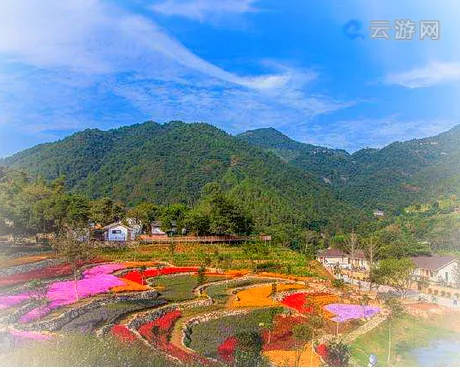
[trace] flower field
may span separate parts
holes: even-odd
[[[97,336],[101,339],[111,339],[119,344],[146,349],[148,345],[175,364],[206,366],[235,364],[235,349],[241,349],[242,334],[256,331],[261,340],[260,354],[273,366],[300,364],[304,366],[320,366],[321,349],[314,353],[308,343],[300,353],[294,331],[296,326],[308,324],[310,314],[318,308],[334,321],[344,322],[370,317],[380,312],[379,308],[339,303],[344,301],[335,293],[333,288],[309,277],[269,272],[251,272],[247,269],[222,271],[215,268],[206,269],[204,281],[197,276],[199,267],[195,265],[180,267],[150,260],[145,262],[139,261],[81,264],[76,281],[70,266],[64,263],[50,267],[47,260],[41,268],[0,278],[0,286],[5,288],[0,295],[0,327],[4,328],[15,346],[26,346],[33,341],[44,344],[68,335]],[[50,255],[20,257],[10,261],[9,266],[40,262]],[[182,341],[182,330],[189,318],[197,318],[186,334],[187,339]],[[45,284],[33,287],[32,280],[47,280]],[[204,314],[218,312],[217,317],[200,319]],[[14,318],[7,317],[14,312]]]
[[[338,297],[334,295],[327,293],[310,293],[300,292],[302,293],[297,293],[286,296],[281,302],[282,304],[294,309],[303,314],[310,314],[315,307],[322,307],[326,305],[331,304],[338,301]],[[326,310],[325,317],[332,316]]]
[[[355,319],[365,318],[369,318],[380,312],[380,308],[376,307],[356,305],[352,304],[331,304],[326,306],[323,308],[335,315],[332,320],[336,322],[344,322]]]
[[[312,367],[320,367],[322,364],[319,355],[312,349],[310,344],[306,344],[301,353],[299,358],[298,355],[299,353],[295,350],[276,350],[264,351],[263,355],[267,357],[274,366],[289,366]]]
[[[197,267],[164,267],[166,268],[150,269],[143,272],[139,271],[132,271],[127,273],[122,277],[124,278],[142,285],[146,285],[147,283],[146,281],[148,278],[157,277],[164,275],[168,275],[180,273],[196,273],[199,268]]]
[[[232,308],[257,307],[261,307],[274,306],[280,304],[271,298],[272,289],[272,285],[267,285],[252,288],[238,292],[235,297],[232,303]],[[305,288],[305,285],[290,283],[276,285],[278,292]]]

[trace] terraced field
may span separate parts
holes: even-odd
[[[8,274],[4,274],[0,279],[15,280],[14,286],[4,288],[0,296],[0,361],[8,365],[34,365],[49,364],[49,357],[37,360],[43,353],[54,355],[56,361],[51,365],[172,365],[203,366],[238,365],[242,356],[251,357],[253,365],[274,365],[310,360],[312,365],[320,365],[323,359],[305,342],[298,342],[294,330],[297,325],[308,324],[314,310],[302,306],[312,302],[326,304],[339,301],[338,293],[325,278],[312,277],[311,268],[301,264],[300,259],[287,257],[281,267],[271,267],[270,259],[277,259],[274,255],[264,258],[262,252],[249,263],[237,257],[241,250],[228,245],[208,250],[204,257],[212,258],[203,276],[198,277],[202,256],[201,250],[187,262],[183,260],[178,266],[167,263],[171,250],[152,246],[138,248],[135,257],[121,258],[128,254],[126,250],[101,252],[98,263],[83,265],[77,281],[71,279],[69,275],[59,272],[59,268],[66,269],[67,265],[61,262],[53,265],[56,272],[42,275],[39,288],[28,278],[30,265],[37,273],[50,267],[46,260],[54,259],[51,255],[34,258],[25,257],[22,273],[20,259],[7,263]],[[81,357],[68,350],[71,344],[87,348]],[[316,335],[333,333],[330,320]],[[216,266],[228,257],[229,253],[232,258],[232,264],[223,269]],[[287,268],[297,270],[291,274],[287,273]],[[335,316],[323,313],[329,320]],[[179,250],[189,251],[188,245]],[[258,272],[258,264],[265,265]],[[125,353],[121,358],[120,351]]]

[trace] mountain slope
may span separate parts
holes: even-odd
[[[349,154],[343,150],[338,150],[297,142],[273,128],[260,128],[262,129],[251,130],[236,136],[239,139],[256,146],[265,149],[274,153],[287,162],[305,171],[313,173],[325,182],[335,185],[339,185],[341,181],[341,175],[348,173],[347,168],[351,163]]]
[[[313,175],[297,168],[284,164],[282,160],[271,153],[250,145],[208,124],[189,124],[174,122],[162,125],[152,122],[140,124],[107,131],[86,130],[57,142],[37,146],[0,161],[0,165],[23,170],[50,179],[65,175],[68,187],[73,191],[83,193],[91,197],[109,196],[129,204],[135,204],[147,200],[162,204],[176,202],[192,204],[199,198],[201,189],[207,183],[215,181],[221,183],[230,195],[252,214],[259,231],[275,226],[286,226],[319,228],[327,225],[334,218],[334,226],[340,225],[340,218],[345,218],[344,213],[354,213],[350,207],[336,199],[332,191]]]
[[[371,210],[375,208],[396,212],[413,203],[433,200],[439,197],[453,194],[460,195],[460,131],[460,125],[435,137],[393,143],[381,149],[363,149],[351,155],[341,150],[333,150],[294,141],[274,129],[258,129],[241,134],[237,137],[246,142],[275,153],[291,164],[305,171],[313,173],[333,187],[339,197],[356,206],[360,206]]]

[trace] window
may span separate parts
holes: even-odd
[[[112,234],[120,234],[123,232],[120,230],[112,230]]]

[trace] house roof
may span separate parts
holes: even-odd
[[[438,270],[455,261],[455,257],[451,256],[421,256],[417,257],[412,257],[412,261],[413,261],[417,268],[435,271]]]
[[[103,227],[102,230],[108,230],[112,228],[120,226],[123,227],[127,229],[131,229],[131,228],[119,222],[116,222],[112,223]]]
[[[366,259],[365,254],[363,250],[355,250],[354,255],[354,259]]]
[[[318,254],[319,257],[341,257],[346,256],[346,254],[340,250],[336,249],[325,249],[327,250],[320,251]]]

